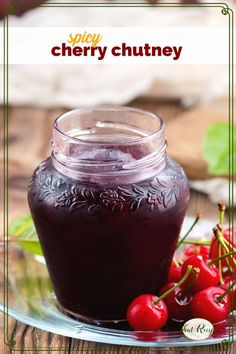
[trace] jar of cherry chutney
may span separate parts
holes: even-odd
[[[173,160],[166,155],[165,125],[162,119],[151,113],[137,109],[125,107],[100,107],[88,109],[78,109],[64,114],[55,120],[53,127],[52,154],[48,159],[40,164],[34,173],[30,182],[28,196],[29,205],[43,251],[50,276],[57,299],[64,312],[86,321],[101,323],[125,320],[128,305],[136,296],[145,293],[156,294],[166,280],[169,268],[175,249],[189,198],[188,182],[182,168]]]

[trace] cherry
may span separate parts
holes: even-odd
[[[232,241],[232,239],[234,244],[236,247],[236,226],[232,227],[234,228],[228,228],[224,230],[223,234],[225,238]]]
[[[182,274],[182,267],[180,265],[176,265],[175,262],[172,261],[171,265],[169,269],[168,277],[167,281],[170,282],[179,282],[180,278],[181,280]]]
[[[211,286],[217,286],[220,280],[219,270],[217,268],[214,264],[208,265],[208,258],[204,256],[200,255],[192,255],[183,263],[182,270],[182,274],[184,274],[185,273],[188,266],[191,265],[195,268],[199,268],[200,272],[195,284],[192,285],[192,292],[196,292],[202,290]],[[184,286],[188,286],[193,280],[192,277],[192,273],[188,278],[185,283],[186,285]]]
[[[225,276],[224,280],[227,284],[228,283],[231,281],[235,281],[236,279],[236,273],[235,273],[231,275],[227,274],[227,276]]]
[[[133,329],[141,331],[154,331],[159,329],[163,327],[167,321],[168,317],[168,310],[163,299],[166,298],[172,292],[182,284],[183,284],[191,272],[192,270],[192,266],[187,266],[186,272],[181,280],[175,285],[164,293],[158,297],[154,295],[148,294],[141,295],[134,299],[129,306],[127,312],[127,318],[130,325]]]
[[[127,318],[130,325],[133,329],[140,331],[154,331],[159,329],[163,327],[167,321],[168,317],[168,310],[163,300],[159,300],[157,296],[149,294],[144,294],[135,298],[131,303],[128,308],[127,313]]]
[[[220,215],[220,221],[219,219],[220,224],[218,224],[216,228],[213,228],[214,235],[211,241],[210,252],[210,257],[213,259],[220,257],[235,250],[236,248],[235,244],[236,238],[236,228],[229,228],[223,231],[222,226],[224,220],[225,204],[218,204],[218,207]],[[221,275],[223,267],[228,267],[231,272],[236,268],[236,254],[232,256],[225,258],[218,262],[218,265]]]
[[[219,238],[216,238],[216,236],[213,236],[211,241],[210,252],[210,256],[213,260],[214,259],[225,254],[225,253],[229,253],[234,248],[236,248],[236,227],[234,227],[233,230],[229,228],[223,231],[222,230],[222,235],[219,234]],[[236,253],[233,257],[235,260],[234,262],[232,258],[228,258],[222,259],[221,263],[222,267],[227,267],[231,266],[234,270],[236,268],[235,264],[236,260]],[[233,243],[232,240],[232,235],[233,237]]]
[[[225,320],[228,316],[230,309],[230,300],[228,294],[225,293],[224,290],[218,287],[209,287],[205,289],[196,293],[193,298],[191,304],[191,312],[193,317],[199,318],[203,318],[213,323],[217,323]]]
[[[165,303],[167,307],[169,316],[172,320],[177,321],[182,321],[186,320],[190,318],[190,308],[192,297],[191,292],[191,288],[196,281],[199,273],[199,269],[195,268],[191,270],[194,276],[193,281],[188,288],[184,288],[180,285],[174,282],[170,282],[163,286],[160,291],[158,295],[162,295],[168,292],[170,293],[165,298]],[[174,290],[170,292],[170,289],[174,289]]]
[[[233,275],[233,276],[226,278],[225,279],[225,283],[220,286],[224,291],[229,290],[229,294],[230,300],[231,310],[236,310],[236,285],[235,278],[236,280],[236,275]]]
[[[167,307],[169,316],[172,319],[178,321],[185,320],[189,319],[190,315],[190,308],[192,297],[192,295],[183,293],[183,289],[180,287],[178,287],[165,298],[165,303]],[[170,282],[163,286],[158,294],[161,295],[168,291],[170,289],[178,283],[175,282]]]
[[[193,255],[197,255],[199,254],[205,256],[209,256],[210,246],[204,245],[190,244],[185,250],[183,256],[183,260],[185,260],[191,256]]]

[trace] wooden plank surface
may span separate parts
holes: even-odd
[[[37,165],[41,161],[49,155],[50,147],[49,141],[51,136],[51,127],[52,122],[59,114],[63,113],[66,109],[51,110],[45,110],[34,108],[16,107],[10,109],[9,120],[9,213],[10,220],[14,216],[29,212],[26,199],[26,189],[29,178],[33,170]],[[118,346],[101,344],[72,339],[36,329],[19,322],[10,317],[8,318],[9,328],[9,337],[15,341],[15,346],[19,351],[12,350],[4,344],[3,337],[1,335],[0,346],[0,352],[5,354],[18,352],[23,353],[27,352],[22,348],[34,348],[33,353],[43,353],[42,348],[51,348],[50,353],[128,353],[165,353],[167,350],[148,348]],[[171,103],[165,103],[142,101],[131,102],[133,106],[144,108],[158,113],[165,118],[168,124],[177,122],[177,118],[184,110],[177,102]],[[192,192],[188,210],[188,214],[193,215],[199,210],[207,217],[217,219],[216,208],[203,194]],[[215,345],[206,347],[169,349],[168,352],[172,352],[177,354],[182,353],[196,352],[203,353],[232,353],[236,352],[236,346],[228,346],[224,349],[222,345]],[[1,325],[0,323],[1,334],[3,331],[3,317],[1,313]],[[2,288],[2,276],[1,278],[1,290]],[[2,263],[2,253],[0,257]],[[3,269],[1,266],[1,274]],[[15,261],[11,259],[10,262]]]
[[[167,127],[167,133],[169,148],[169,154],[180,163],[188,175],[192,179],[208,179],[210,177],[207,171],[207,164],[203,157],[203,144],[205,132],[209,125],[218,122],[228,122],[228,102],[225,100],[209,103],[189,110],[179,115],[177,119],[170,121]]]

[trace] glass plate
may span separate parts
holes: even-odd
[[[8,308],[5,308],[5,312],[16,319],[29,325],[43,330],[69,337],[90,341],[111,344],[134,346],[159,347],[173,347],[194,346],[216,344],[229,339],[229,333],[235,337],[236,333],[236,317],[235,312],[227,322],[220,323],[214,326],[214,332],[212,336],[206,340],[191,340],[184,336],[181,330],[166,330],[155,332],[138,332],[126,330],[110,329],[83,323],[65,315],[58,309],[57,302],[53,293],[50,281],[44,261],[43,257],[38,258],[24,252],[15,245],[9,244],[9,277],[8,286],[9,290],[8,303]],[[205,230],[211,230],[213,222],[205,220],[201,220],[194,230],[194,236],[197,237],[205,235],[207,237]],[[183,229],[188,228],[192,221],[192,218],[186,217]],[[0,310],[4,312],[4,306],[0,303]]]

